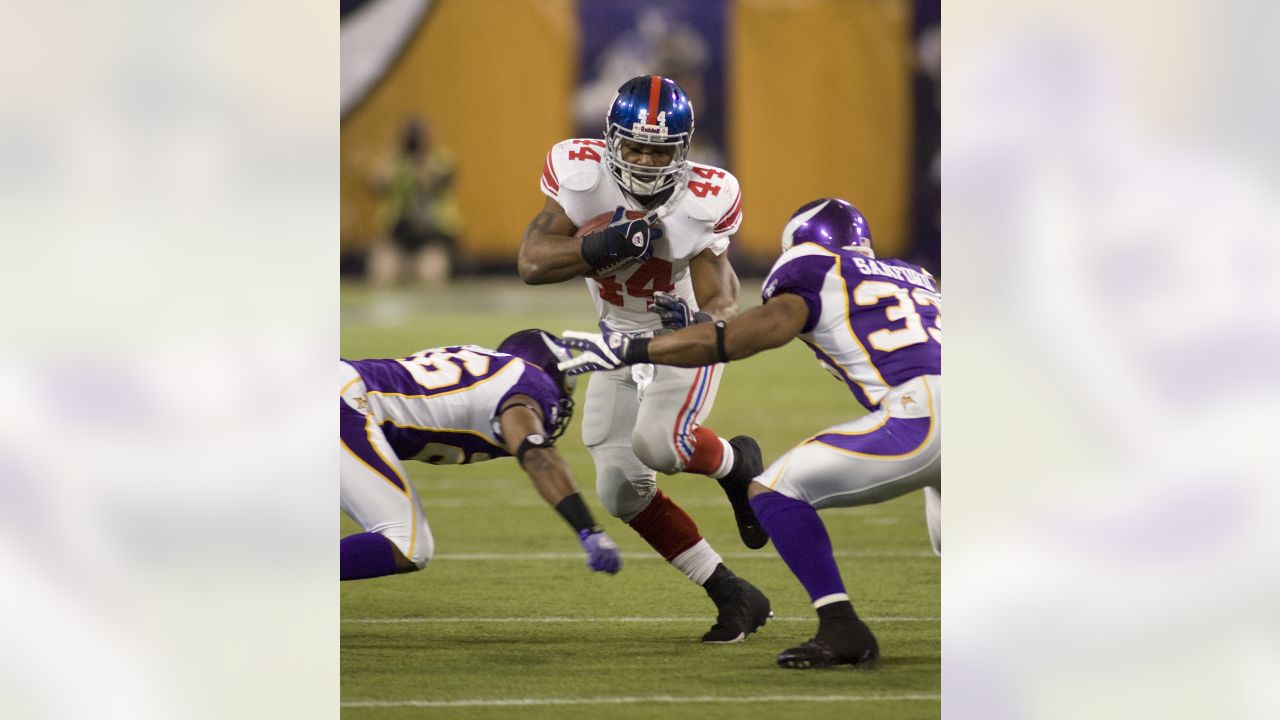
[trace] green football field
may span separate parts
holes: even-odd
[[[940,563],[929,547],[920,492],[881,505],[823,511],[854,607],[878,635],[883,658],[873,670],[784,671],[773,663],[776,653],[811,637],[817,623],[805,592],[770,546],[754,552],[741,546],[728,504],[715,481],[696,475],[659,476],[660,486],[696,519],[702,532],[734,571],[768,594],[776,616],[761,631],[737,645],[707,646],[697,640],[714,622],[715,608],[702,590],[660,559],[635,533],[605,512],[595,500],[592,461],[580,441],[579,414],[558,446],[569,461],[593,512],[624,551],[623,570],[616,576],[590,573],[572,531],[540,498],[511,458],[462,467],[407,463],[436,542],[435,557],[423,572],[341,584],[342,717],[354,719],[439,718],[937,718],[940,713]],[[349,358],[404,356],[427,346],[472,343],[492,347],[514,330],[537,326],[552,331],[595,328],[594,308],[580,283],[531,288],[514,278],[461,282],[443,291],[371,290],[355,285],[342,288],[342,355]],[[863,413],[843,386],[821,369],[800,342],[729,366],[707,425],[724,437],[749,433],[759,439],[767,464],[810,434]],[[745,282],[743,307],[759,304],[758,284]],[[342,515],[342,535],[359,529]]]

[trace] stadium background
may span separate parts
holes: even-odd
[[[693,97],[698,118],[693,151],[737,174],[746,194],[744,222],[735,240],[733,261],[748,274],[765,270],[775,257],[777,232],[792,210],[812,198],[831,194],[851,200],[869,215],[881,255],[910,257],[938,272],[937,95],[926,70],[935,57],[938,3],[918,0],[703,0],[697,3],[551,0],[348,0],[343,3],[343,116],[341,130],[342,249],[345,269],[354,269],[379,232],[378,197],[367,179],[392,150],[407,117],[428,118],[440,143],[453,151],[459,168],[456,193],[465,228],[460,245],[462,270],[511,270],[523,228],[544,202],[536,183],[548,147],[567,137],[600,135],[606,106],[618,84],[602,69],[611,51],[669,66]],[[394,19],[383,33],[349,42],[348,30],[380,12]],[[372,66],[361,83],[349,82],[348,67],[358,61]],[[593,82],[610,88],[602,99],[584,99]],[[399,22],[385,7],[403,5]],[[699,46],[680,52],[681,37]],[[590,106],[579,115],[574,105],[585,100]]]

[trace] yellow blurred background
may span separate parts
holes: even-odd
[[[904,0],[726,0],[724,11],[725,166],[739,177],[744,191],[744,220],[734,245],[765,264],[777,255],[780,228],[798,205],[820,196],[840,196],[855,202],[871,219],[880,255],[897,256],[907,243],[911,152],[912,80],[911,2]],[[546,152],[555,142],[578,135],[573,104],[578,82],[581,32],[576,0],[436,0],[387,74],[343,121],[341,131],[342,250],[346,255],[366,250],[381,232],[377,192],[370,180],[394,150],[407,116],[428,118],[437,142],[452,150],[457,163],[456,197],[464,222],[459,254],[482,264],[513,263],[523,229],[545,201],[537,186]]]

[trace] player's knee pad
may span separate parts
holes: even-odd
[[[647,467],[666,474],[681,472],[684,466],[684,462],[677,452],[675,441],[669,428],[650,426],[637,426],[631,436],[632,449],[637,458]]]
[[[403,556],[411,562],[419,570],[425,568],[432,558],[434,553],[434,538],[424,518],[420,516],[416,520],[416,525],[411,526],[407,524],[388,529],[382,533],[393,543]]]
[[[924,491],[926,510],[926,525],[933,550],[937,556],[941,557],[941,495],[939,487],[925,486]]]
[[[596,468],[596,491],[600,503],[612,516],[628,522],[648,506],[656,491],[656,479],[653,471],[641,463],[627,447],[597,447],[590,449]]]
[[[424,526],[420,531],[411,554],[407,555],[408,559],[420,570],[426,567],[432,558],[434,553],[434,540],[430,532]]]

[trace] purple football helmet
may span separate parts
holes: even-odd
[[[557,338],[549,333],[538,329],[527,329],[515,333],[509,336],[496,348],[497,352],[513,355],[544,370],[556,384],[562,394],[552,413],[554,427],[549,429],[550,438],[554,440],[562,435],[568,427],[574,411],[573,391],[576,384],[576,377],[568,375],[558,369],[558,363],[572,358],[571,354],[556,342]]]
[[[637,196],[651,196],[675,186],[686,167],[694,121],[693,107],[684,91],[672,80],[656,75],[646,75],[631,79],[621,86],[606,115],[606,164],[622,188]],[[643,144],[661,146],[673,150],[672,160],[666,167],[653,167],[624,161],[621,154],[622,143],[627,140]]]
[[[862,213],[849,202],[834,198],[824,198],[807,203],[796,211],[783,229],[781,243],[784,251],[799,243],[808,242],[830,248],[854,247],[864,254],[875,257],[871,246],[872,240],[868,222]]]

